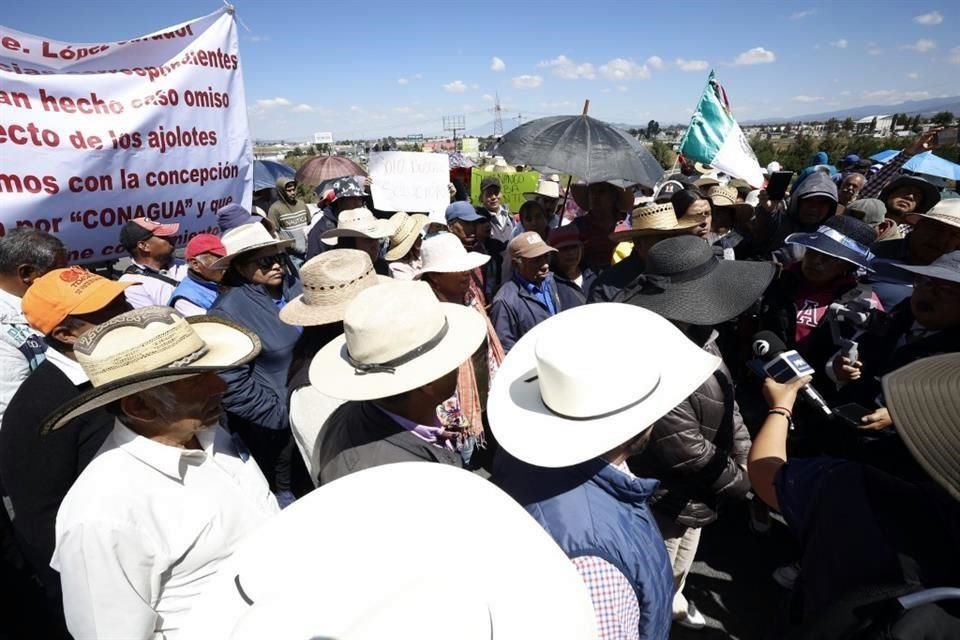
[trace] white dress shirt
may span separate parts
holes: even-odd
[[[96,456],[79,477],[62,502],[56,521],[56,547],[50,565],[60,573],[67,627],[75,639],[175,639],[196,598],[242,538],[280,510],[257,463],[244,452],[239,453],[230,435],[219,427],[197,434],[202,450],[181,449],[144,438],[118,422]]]

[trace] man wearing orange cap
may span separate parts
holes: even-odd
[[[174,259],[175,237],[179,230],[179,224],[161,224],[141,217],[132,219],[124,225],[120,233],[119,241],[131,256],[132,263],[120,278],[121,282],[139,283],[143,286],[132,288],[126,292],[127,299],[134,308],[157,305],[162,306],[167,305],[175,288],[187,276],[188,268],[185,261]]]
[[[225,270],[213,268],[212,264],[226,255],[226,249],[218,237],[211,234],[198,234],[187,243],[185,256],[189,270],[186,276],[174,290],[168,304],[185,317],[206,314],[216,299],[219,292],[219,285]]]
[[[32,328],[44,335],[48,347],[45,360],[23,383],[9,404],[0,431],[0,473],[15,513],[13,524],[21,551],[43,585],[51,605],[51,616],[61,617],[59,576],[48,566],[54,547],[56,514],[62,499],[85,466],[90,462],[111,430],[115,419],[104,409],[83,416],[49,436],[41,436],[39,429],[49,413],[90,386],[86,375],[74,357],[73,346],[78,338],[102,322],[131,308],[123,294],[133,283],[114,282],[75,266],[51,271],[36,280],[23,296],[22,305],[24,315]]]

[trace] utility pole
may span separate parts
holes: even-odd
[[[454,145],[454,150],[457,151],[457,133],[465,129],[465,115],[455,115],[453,116],[443,116],[442,119],[443,130],[446,132],[452,132],[452,136]]]
[[[499,96],[497,92],[495,99],[494,114],[494,126],[493,137],[498,140],[503,135],[502,112],[501,104],[499,100]]]

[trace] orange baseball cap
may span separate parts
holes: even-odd
[[[107,306],[130,286],[139,283],[114,281],[92,273],[79,266],[72,266],[67,268],[53,270],[34,281],[22,298],[22,312],[31,326],[45,335],[51,332],[70,315],[80,315],[99,311]]]

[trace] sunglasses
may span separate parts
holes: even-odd
[[[284,266],[284,258],[283,254],[275,254],[268,256],[262,256],[251,260],[247,260],[246,263],[249,264],[256,263],[263,271],[269,271],[273,266],[278,265]]]

